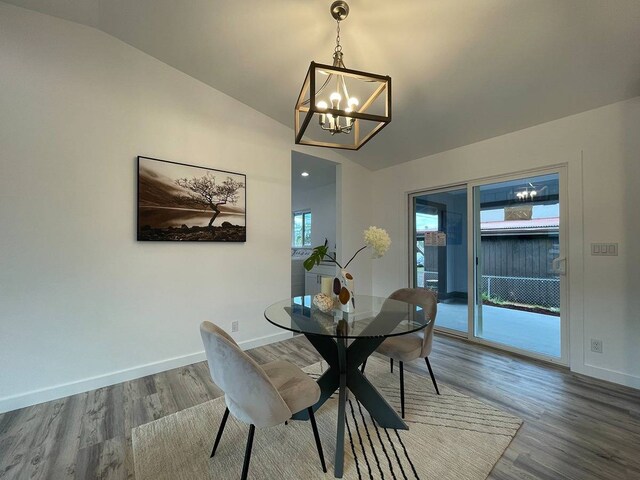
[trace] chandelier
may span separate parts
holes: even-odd
[[[536,197],[537,193],[538,192],[534,189],[531,190],[525,189],[521,191],[516,193],[516,196],[518,200],[524,201],[528,200],[532,200]]]
[[[542,188],[538,189],[530,182],[527,183],[529,184],[515,194],[517,200],[522,201],[533,201],[536,197],[547,189],[547,186],[543,186]]]
[[[344,64],[342,47],[340,43],[340,22],[348,17],[349,7],[345,1],[337,0],[330,7],[331,14],[337,23],[337,33],[332,65],[311,62],[295,107],[295,144],[358,150],[391,121],[391,77],[349,69]]]

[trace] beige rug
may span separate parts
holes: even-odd
[[[520,419],[460,393],[444,385],[440,385],[441,396],[436,396],[430,378],[405,372],[405,413],[409,431],[381,429],[373,422],[365,409],[351,397],[347,404],[347,427],[345,435],[345,456],[344,479],[417,479],[484,480],[509,444],[522,423]],[[132,429],[136,480],[234,479],[240,476],[249,427],[230,416],[215,457],[210,460],[209,456],[225,406],[222,397]],[[332,478],[337,416],[337,403],[335,395],[316,414],[317,421],[328,469],[326,475],[322,472],[309,422],[293,421],[286,425],[256,430],[249,474],[250,479],[309,479]],[[400,406],[398,369],[391,375],[388,363],[372,357],[367,364],[367,376],[399,412]],[[321,362],[304,369],[316,378],[327,365]]]

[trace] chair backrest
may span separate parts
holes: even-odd
[[[267,427],[282,423],[290,418],[292,414],[290,410],[276,388],[260,366],[244,352],[240,348],[234,340],[223,330],[210,322],[204,322],[199,326],[213,382],[225,393],[225,400],[230,412],[241,421],[260,427]]]
[[[429,290],[421,288],[402,288],[392,293],[389,298],[420,306],[431,320],[430,324],[422,331],[423,339],[421,353],[420,357],[425,358],[431,353],[433,340],[433,331],[435,323],[437,311],[437,298],[434,293]]]

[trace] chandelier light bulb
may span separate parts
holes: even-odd
[[[351,127],[351,126],[353,123],[353,119],[349,117],[348,116],[346,120],[347,122],[347,127]],[[354,110],[350,107],[349,107],[345,109],[346,114],[347,113],[350,113]]]
[[[328,106],[326,102],[324,101],[319,101],[316,105],[318,109],[322,110],[326,110]],[[326,115],[323,113],[320,114],[319,123],[322,128],[325,125],[326,121]]]
[[[339,92],[334,92],[330,95],[330,99],[333,108],[338,108],[339,106],[340,100],[341,102],[342,97]]]
[[[336,23],[336,42],[332,54],[333,64],[311,63],[297,101],[295,109],[295,143],[298,144],[354,150],[358,150],[391,121],[391,78],[387,76],[348,69],[343,62],[343,48],[340,43],[340,32],[341,22],[348,16],[349,8],[345,0],[335,0],[330,7],[331,14]],[[373,113],[366,111],[377,101],[375,109],[384,113]],[[320,124],[307,130],[314,116]],[[349,91],[363,95],[362,99],[350,96]],[[372,91],[369,86],[370,82],[376,86]],[[329,135],[334,136],[335,140],[330,140]]]

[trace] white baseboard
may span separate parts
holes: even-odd
[[[279,333],[271,334],[253,339],[239,342],[239,346],[244,350],[246,350],[273,343],[275,343],[292,337],[293,333],[288,331],[280,332]]]
[[[640,389],[640,377],[615,370],[598,367],[588,364],[584,364],[577,368],[572,368],[572,371],[591,377],[629,387],[637,389]]]
[[[185,366],[202,361],[206,359],[204,351],[193,353],[167,359],[109,373],[54,386],[6,397],[0,399],[0,413],[3,413],[33,405],[104,387],[158,373],[168,370]],[[280,332],[278,333],[239,342],[240,346],[245,350],[284,340],[292,336],[292,332]]]

